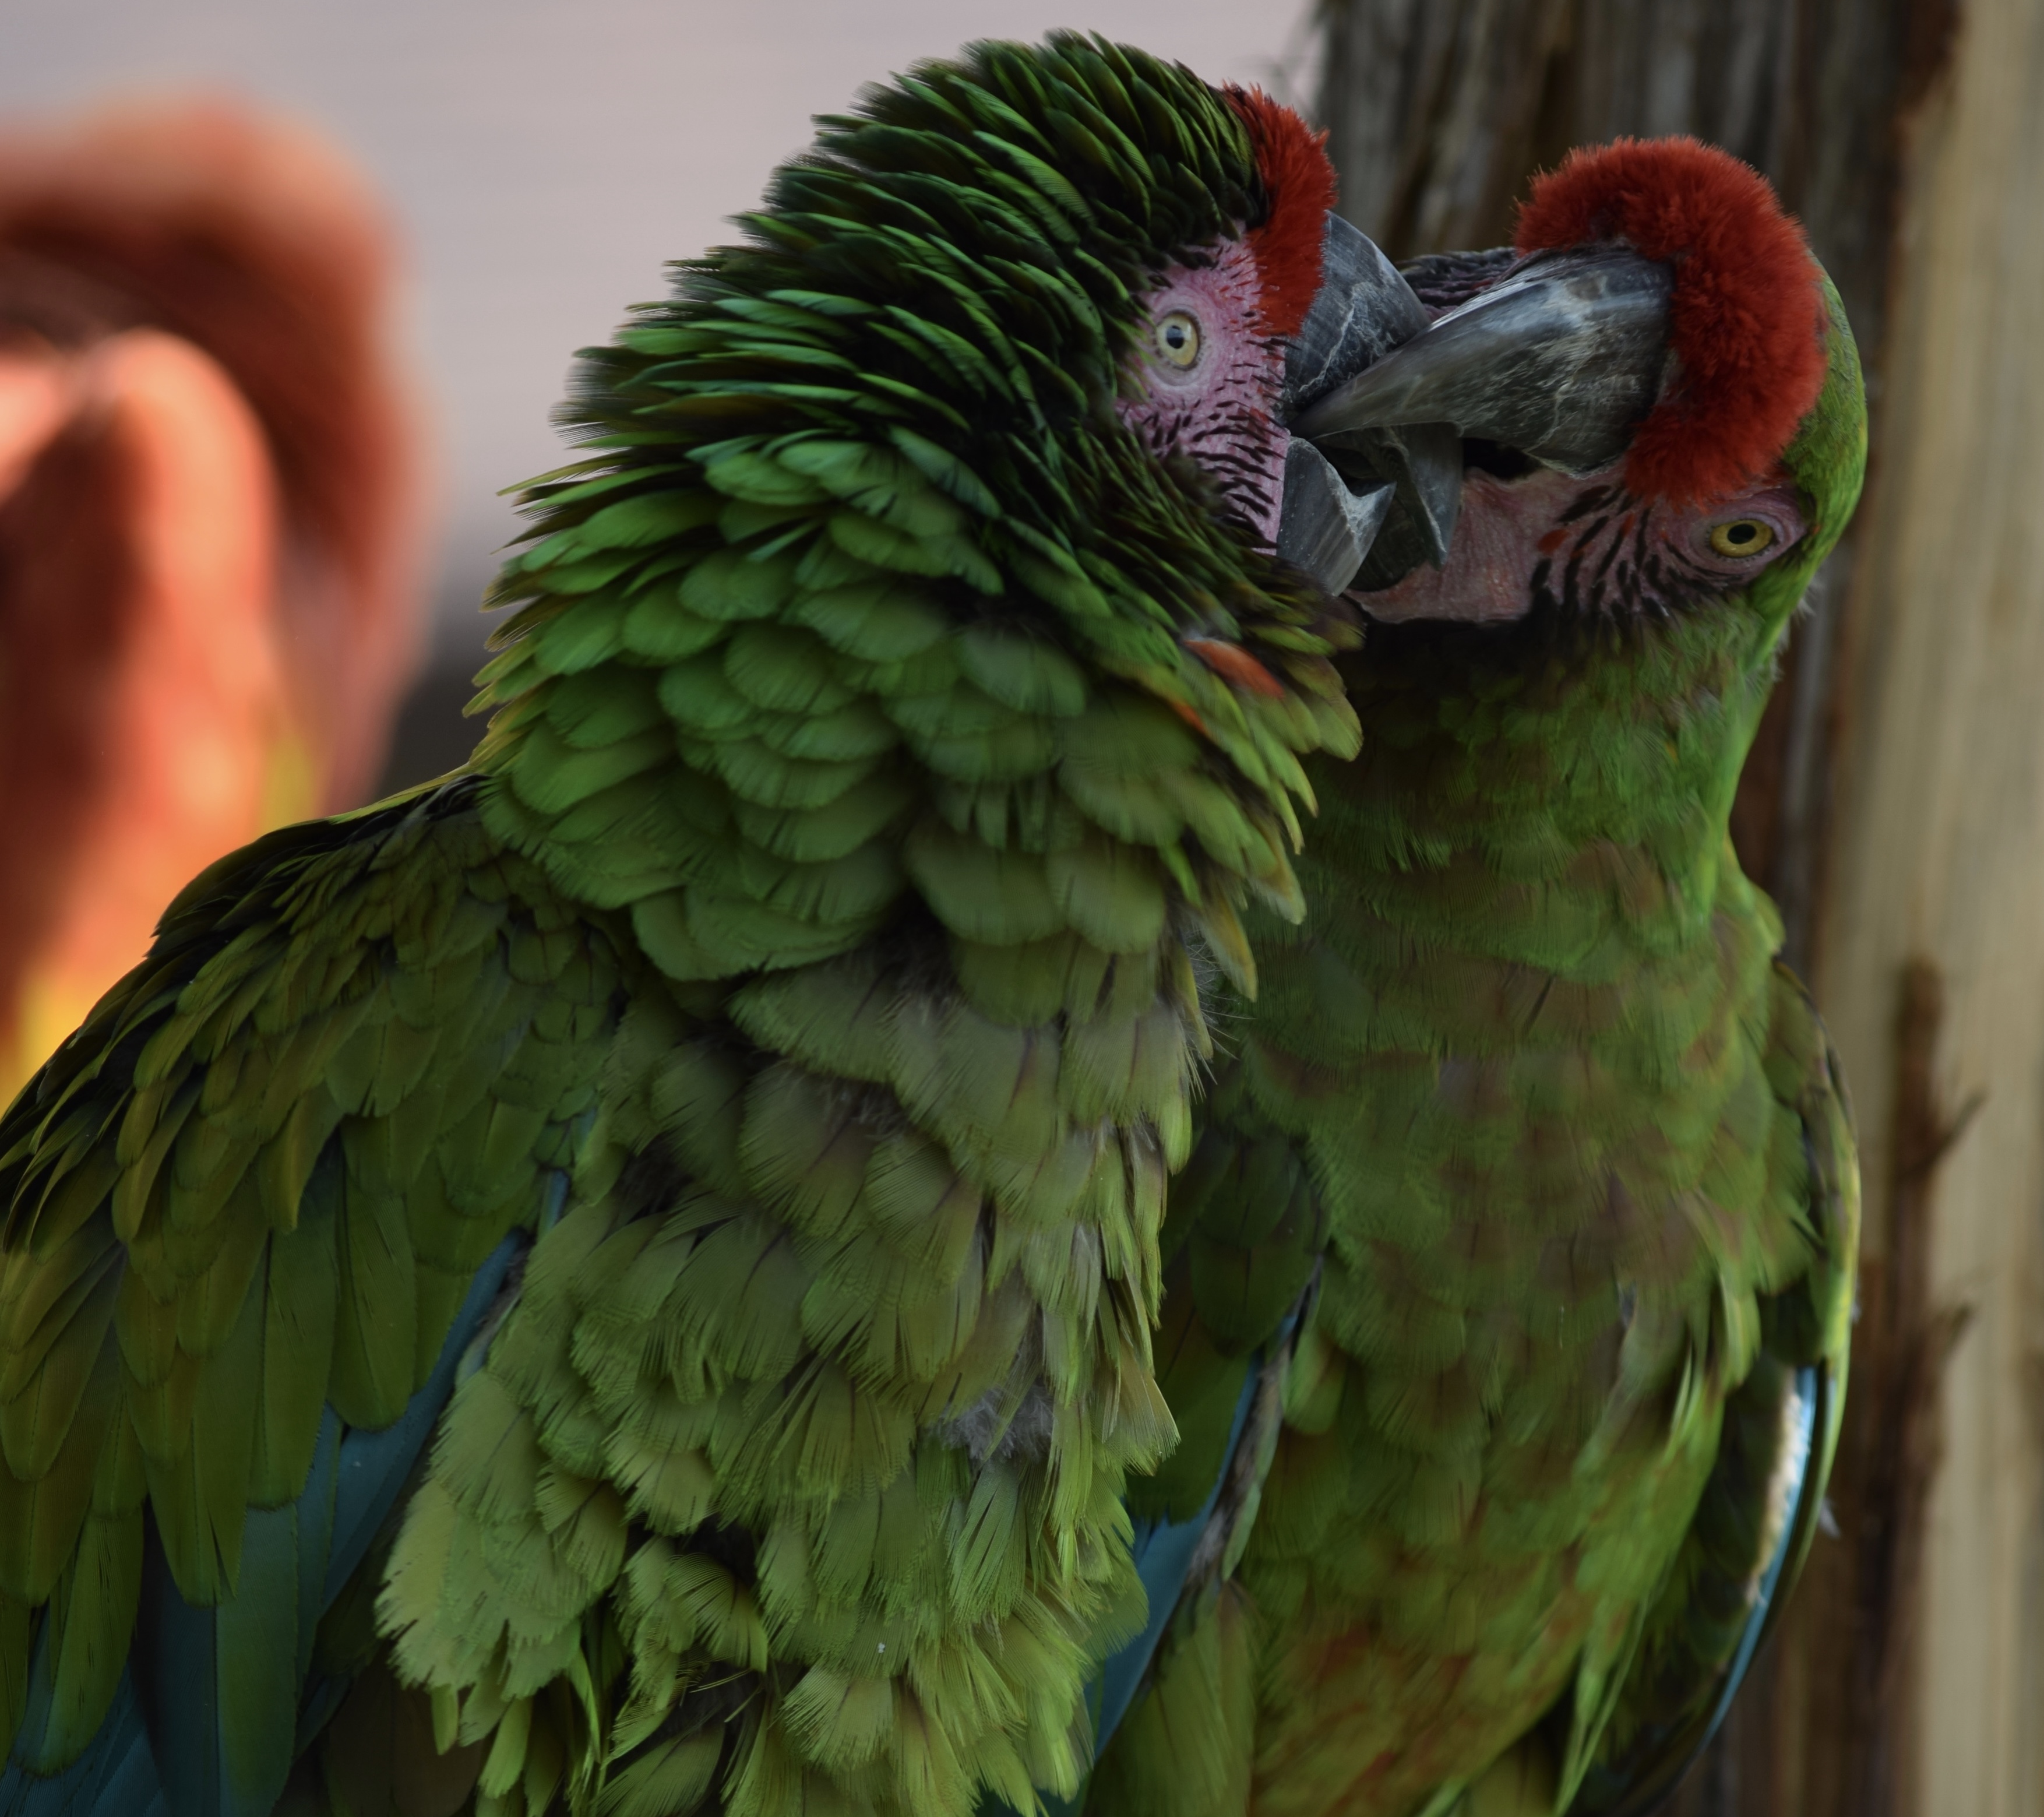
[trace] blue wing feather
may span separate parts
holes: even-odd
[[[1720,1693],[1695,1751],[1699,1754],[1716,1737],[1767,1630],[1774,1597],[1799,1538],[1809,1526],[1804,1503],[1818,1491],[1818,1450],[1815,1441],[1819,1403],[1819,1370],[1814,1366],[1807,1366],[1796,1371],[1796,1412],[1788,1440],[1800,1454],[1796,1500],[1762,1577],[1737,1650]]]
[[[1147,1597],[1147,1619],[1143,1630],[1105,1661],[1087,1688],[1087,1702],[1093,1727],[1095,1756],[1103,1751],[1140,1689],[1166,1627],[1181,1600],[1197,1549],[1236,1460],[1259,1385],[1263,1350],[1252,1355],[1235,1411],[1227,1443],[1206,1496],[1197,1511],[1185,1520],[1143,1519],[1135,1522],[1132,1556]],[[1084,1807],[1084,1790],[1075,1800],[1044,1800],[1047,1817],[1073,1817]],[[981,1804],[979,1817],[1012,1817],[1009,1807],[998,1800],[986,1799]],[[1273,1340],[1274,1346],[1285,1344],[1298,1320],[1296,1310],[1285,1322]]]
[[[1185,1521],[1147,1520],[1136,1523],[1133,1550],[1135,1565],[1147,1598],[1148,1619],[1143,1630],[1105,1661],[1101,1669],[1095,1721],[1095,1754],[1104,1750],[1135,1698],[1184,1588],[1195,1549],[1212,1514],[1239,1446],[1261,1377],[1254,1358],[1244,1380],[1220,1468],[1200,1509]]]
[[[266,1817],[282,1792],[295,1755],[337,1704],[345,1683],[306,1683],[317,1625],[366,1556],[430,1436],[463,1362],[528,1239],[519,1231],[504,1239],[475,1274],[431,1375],[395,1423],[378,1431],[344,1431],[330,1408],[325,1412],[305,1486],[294,1504],[247,1515],[238,1595],[218,1608],[196,1608],[184,1602],[149,1530],[136,1643],[104,1723],[79,1759],[58,1774],[40,1777],[25,1765],[45,1726],[53,1685],[51,1621],[37,1637],[21,1733],[0,1777],[0,1817]],[[223,1711],[242,1712],[241,1730],[224,1726]]]
[[[130,1673],[124,1670],[106,1718],[92,1745],[69,1768],[48,1777],[29,1774],[11,1761],[0,1775],[0,1812],[6,1817],[170,1817]]]

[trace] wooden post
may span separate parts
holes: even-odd
[[[1722,1738],[1673,1804],[1685,1817],[2006,1817],[2044,1812],[2044,0],[1324,0],[1324,117],[1344,182],[1344,209],[1394,255],[1504,242],[1527,176],[1569,148],[1624,133],[1692,133],[1727,146],[1771,175],[1841,288],[1868,363],[1873,429],[1870,483],[1854,535],[1823,577],[1750,763],[1734,825],[1742,858],[1783,906],[1792,958],[1814,981],[1857,1097],[1867,1192],[1865,1289],[1833,1523]]]
[[[1901,1392],[1886,1412],[1905,1437],[1900,1488],[1922,1498],[1920,1517],[1898,1499],[1900,1654],[1887,1735],[1890,1788],[1868,1782],[1869,1812],[2007,1817],[2044,1810],[2044,1412],[2037,1388],[2044,1312],[2044,6],[2037,0],[1970,0],[1949,67],[1914,119],[1892,267],[1880,464],[1862,509],[1841,678],[1837,810],[1818,937],[1817,987],[1856,1090],[1869,1178],[1870,1285],[1892,1305],[1916,1300],[1885,1362]],[[1981,1093],[1979,1116],[1937,1168],[1934,1204],[1910,1161],[1941,1146],[1938,1106]],[[1906,1005],[1922,988],[1922,961],[1942,974],[1940,1027],[1912,1058]],[[1813,1662],[1824,1638],[1803,1622],[1791,1639]],[[1897,1024],[1898,978],[1904,1009],[1897,1064],[1879,1058]],[[1973,1321],[1939,1371],[1936,1356],[1966,1315]]]

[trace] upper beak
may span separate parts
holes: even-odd
[[[1499,442],[1546,464],[1580,474],[1605,464],[1623,451],[1633,429],[1655,402],[1665,360],[1671,269],[1618,246],[1573,249],[1537,257],[1316,401],[1293,421],[1293,431],[1320,444],[1384,427],[1447,422],[1463,435]]]
[[[1341,559],[1301,563],[1335,591],[1351,583],[1369,556],[1373,585],[1388,585],[1421,561],[1444,562],[1459,509],[1465,436],[1502,444],[1545,465],[1581,474],[1616,459],[1658,397],[1666,360],[1670,268],[1613,245],[1538,254],[1471,301],[1427,324],[1425,309],[1384,256],[1355,230],[1331,218],[1324,283],[1288,365],[1288,390],[1294,405],[1278,549],[1293,558],[1339,544],[1324,495],[1338,467],[1348,474],[1347,519],[1367,516],[1375,538],[1354,534],[1355,564],[1334,584]]]

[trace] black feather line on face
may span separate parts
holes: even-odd
[[[1578,521],[1582,518],[1610,505],[1624,496],[1621,489],[1616,486],[1600,486],[1587,491],[1562,514],[1558,521],[1564,524]]]
[[[1562,620],[1615,623],[1642,618],[1660,619],[1745,584],[1746,577],[1728,577],[1692,560],[1677,542],[1656,538],[1656,504],[1635,500],[1617,488],[1600,488],[1573,503],[1560,517],[1560,524],[1576,526],[1557,585],[1554,559],[1543,556],[1528,578],[1535,615]]]
[[[1189,398],[1184,405],[1139,417],[1132,424],[1139,440],[1151,455],[1162,463],[1180,459],[1191,462],[1215,486],[1218,508],[1224,517],[1257,535],[1256,507],[1278,446],[1278,432],[1270,416],[1239,406],[1214,410]],[[1281,337],[1258,336],[1243,344],[1220,385],[1224,390],[1248,392],[1256,389],[1258,373],[1278,370],[1285,344]]]

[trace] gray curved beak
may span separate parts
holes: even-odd
[[[1673,271],[1619,246],[1599,246],[1535,255],[1477,297],[1434,320],[1377,248],[1347,223],[1330,217],[1324,285],[1287,364],[1291,434],[1278,549],[1336,592],[1355,582],[1387,586],[1421,562],[1444,563],[1459,512],[1465,437],[1500,444],[1546,466],[1581,474],[1616,459],[1659,394],[1667,359],[1667,313]]]
[[[1459,440],[1446,427],[1393,428],[1349,435],[1331,455],[1297,430],[1301,417],[1428,328],[1429,312],[1381,250],[1347,220],[1330,213],[1325,229],[1322,286],[1287,355],[1283,410],[1295,429],[1287,454],[1278,551],[1337,594],[1351,585],[1389,522],[1418,526],[1424,552],[1441,561],[1451,535],[1462,480]]]
[[[1658,396],[1666,355],[1670,267],[1608,245],[1539,255],[1318,398],[1293,420],[1293,430],[1322,445],[1397,426],[1448,423],[1462,436],[1499,442],[1546,465],[1581,474],[1616,459]]]

